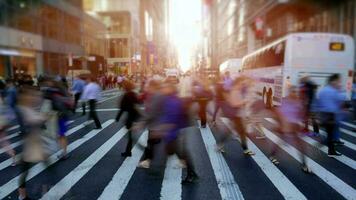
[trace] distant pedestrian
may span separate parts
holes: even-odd
[[[73,86],[72,86],[71,90],[74,95],[74,105],[73,112],[74,114],[77,107],[78,102],[80,99],[83,93],[85,86],[85,81],[80,78],[81,77],[76,77],[73,82]],[[82,102],[82,115],[85,115],[86,111],[85,105],[86,106],[84,102]]]
[[[98,117],[96,110],[96,105],[98,101],[101,97],[101,89],[99,85],[95,82],[95,78],[89,78],[87,79],[88,83],[85,87],[82,95],[81,99],[85,101],[88,101],[89,105],[89,116],[88,120],[93,119],[95,123],[96,127],[96,129],[100,129],[102,128],[101,123]]]

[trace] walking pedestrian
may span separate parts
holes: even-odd
[[[330,76],[328,80],[328,84],[319,92],[318,99],[318,108],[320,115],[321,126],[324,127],[327,133],[328,156],[331,157],[340,156],[341,154],[336,151],[335,146],[333,142],[333,138],[336,127],[336,118],[341,109],[342,102],[344,101],[344,97],[340,91],[341,83],[340,74],[335,74]]]
[[[132,129],[131,129],[134,122],[135,122],[139,119],[140,115],[136,108],[137,104],[139,104],[139,102],[136,94],[133,90],[135,86],[134,85],[134,84],[128,81],[123,82],[123,87],[125,91],[125,92],[120,103],[120,110],[117,115],[116,117],[116,121],[119,121],[121,117],[124,112],[127,112],[128,115],[126,120],[125,125],[128,130],[128,141],[126,147],[125,152],[121,153],[121,156],[125,157],[129,157],[132,155],[131,152],[132,147],[133,143]]]
[[[85,101],[88,101],[89,105],[89,114],[88,121],[92,119],[93,119],[96,126],[96,129],[100,129],[102,128],[101,123],[98,117],[96,110],[96,106],[97,102],[101,97],[101,90],[99,85],[95,82],[95,78],[94,77],[86,79],[88,83],[84,88],[84,90],[81,99]]]
[[[274,113],[278,123],[278,131],[285,140],[290,139],[301,149],[300,154],[301,159],[302,163],[301,169],[307,173],[312,173],[308,166],[306,160],[305,152],[306,148],[304,144],[299,137],[303,129],[300,123],[305,115],[305,111],[303,108],[304,106],[298,95],[298,88],[294,86],[290,86],[287,97],[282,100],[282,104],[277,108],[272,110],[273,114]],[[279,161],[275,157],[278,148],[277,145],[274,145],[271,152],[270,160],[275,164],[279,164]]]
[[[77,107],[78,102],[80,99],[84,90],[85,86],[85,81],[80,78],[81,77],[76,77],[73,82],[73,86],[72,86],[71,90],[74,95],[74,105],[73,112],[74,114]],[[81,103],[82,109],[82,115],[85,115],[86,111],[85,105],[86,106],[84,102]]]

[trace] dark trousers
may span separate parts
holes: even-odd
[[[355,121],[356,119],[356,99],[353,99],[352,101],[353,111],[353,115]]]
[[[75,99],[73,111],[75,112],[75,111],[77,107],[78,102],[82,94],[83,93],[77,93],[74,95],[74,99]],[[81,103],[83,104],[80,106],[82,106],[83,114],[84,116],[86,112],[85,103]]]
[[[303,131],[308,132],[309,128],[308,126],[309,124],[309,120],[313,121],[312,122],[313,128],[313,132],[318,133],[319,133],[319,126],[315,118],[315,115],[312,113],[308,112],[305,117],[304,126],[305,124],[304,129],[305,130]]]
[[[243,149],[243,150],[247,150],[248,149],[246,139],[247,139],[247,135],[245,127],[243,123],[243,121],[241,117],[235,117],[233,120],[234,125],[236,130],[240,136],[241,141],[241,145]]]
[[[331,153],[335,152],[335,148],[333,142],[333,136],[336,125],[335,113],[328,113],[324,112],[320,114],[321,118],[321,124],[325,129],[325,130],[327,133],[327,141],[328,149],[329,153]]]
[[[89,119],[93,119],[95,123],[96,127],[97,128],[101,128],[101,124],[96,112],[96,100],[92,99],[90,100],[89,101],[89,108],[90,110],[89,115]]]
[[[208,101],[204,100],[198,100],[199,108],[199,117],[201,121],[201,126],[205,126],[206,124],[207,118],[206,109]]]
[[[130,153],[132,149],[133,141],[132,133],[131,130],[128,130],[127,134],[128,138],[128,142],[127,143],[125,152],[128,153]]]
[[[161,140],[158,138],[156,138],[152,137],[153,133],[152,131],[149,131],[149,136],[148,136],[149,138],[147,142],[147,147],[145,149],[144,153],[143,160],[149,159],[152,160],[154,156],[154,152],[155,146],[159,143],[160,143]]]

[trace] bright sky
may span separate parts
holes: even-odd
[[[170,9],[169,13],[170,27],[170,38],[176,48],[178,52],[178,57],[180,66],[183,71],[189,70],[191,66],[191,58],[193,54],[194,47],[197,45],[201,38],[201,24],[200,24],[202,8],[201,7],[201,0],[170,0]]]

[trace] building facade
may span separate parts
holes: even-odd
[[[101,21],[105,24],[106,30],[101,33],[100,37],[106,41],[107,57],[106,61],[108,66],[108,72],[116,74],[124,73],[133,74],[139,69],[136,61],[139,54],[139,0],[108,0],[104,1],[100,0],[84,0],[83,3],[84,8],[87,12]]]
[[[34,76],[41,74],[66,74],[68,69],[68,55],[70,54],[83,56],[85,52],[81,42],[82,29],[81,22],[83,13],[80,9],[64,1],[34,0],[23,1],[15,0],[13,1],[0,1],[0,72],[0,76],[8,77],[26,74]],[[83,66],[75,66],[80,68]]]
[[[337,1],[327,0],[317,0],[313,1],[301,0],[257,0],[253,1],[243,0],[213,0],[211,4],[210,14],[212,15],[212,27],[211,46],[213,50],[211,54],[213,66],[211,67],[217,68],[222,63],[228,59],[237,58],[241,58],[245,55],[273,41],[290,33],[297,32],[320,32],[341,33],[350,35],[355,38],[356,34],[356,2],[352,0],[341,0]]]
[[[163,73],[165,68],[169,67],[169,56],[168,33],[168,0],[140,0],[140,36],[141,62],[141,68],[140,73],[145,74],[156,74]]]

